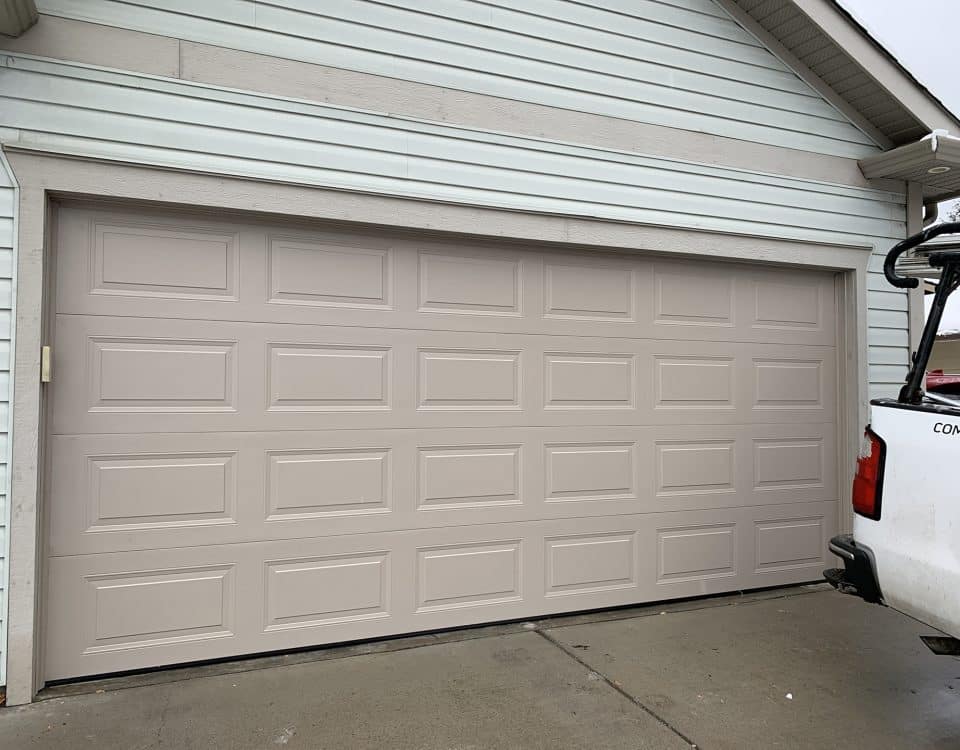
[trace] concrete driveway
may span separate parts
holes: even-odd
[[[930,654],[916,637],[930,630],[896,613],[843,596],[819,585],[485,628],[121,678],[53,689],[32,706],[0,710],[0,748],[180,748],[290,748],[415,748],[424,750],[490,748],[793,748],[960,748],[960,661]]]

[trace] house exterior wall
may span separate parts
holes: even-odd
[[[523,4],[523,13],[509,0],[469,3],[458,0],[423,0],[413,6],[403,0],[316,3],[300,0],[271,4],[232,0],[197,5],[183,0],[140,0],[130,3],[108,0],[40,0],[41,12],[204,43],[513,99],[818,152],[858,158],[877,150],[872,142],[710,0],[676,0],[667,4],[650,0],[604,0],[587,5],[559,0],[534,0]]]
[[[398,0],[375,4],[354,0],[323,4],[323,16],[304,0],[267,5],[239,0],[207,3],[97,0],[40,0],[41,22],[21,39],[0,44],[12,50],[0,72],[0,140],[6,148],[458,205],[703,231],[873,250],[866,282],[869,396],[890,395],[905,375],[908,356],[908,296],[888,288],[881,274],[882,254],[905,233],[905,192],[897,184],[869,185],[857,172],[855,160],[879,148],[709,0],[603,0],[589,6],[558,0],[533,0],[519,13],[506,1],[428,0],[413,10]],[[11,236],[0,233],[0,291],[0,345],[9,338]],[[14,211],[13,190],[0,182],[0,229]],[[10,357],[3,356],[0,391],[6,393]],[[60,33],[76,21],[86,35]],[[773,249],[756,260],[783,260]],[[466,225],[463,231],[483,233],[486,227]],[[238,76],[238,61],[250,67]]]

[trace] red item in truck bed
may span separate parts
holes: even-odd
[[[927,371],[926,378],[926,390],[933,392],[960,394],[960,374],[945,374],[942,369]]]

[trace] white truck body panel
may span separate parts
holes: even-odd
[[[915,407],[877,403],[872,406],[872,429],[886,444],[883,474],[880,520],[876,521],[859,516],[855,518],[854,535],[857,545],[868,548],[872,554],[877,579],[884,602],[891,607],[960,639],[960,484],[955,468],[960,460],[960,409],[927,405]]]

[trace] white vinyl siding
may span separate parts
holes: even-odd
[[[856,159],[878,150],[874,143],[710,0],[598,0],[589,4],[567,0],[526,0],[519,9],[512,0],[418,0],[326,0],[320,4],[311,0],[220,0],[200,3],[181,0],[37,0],[41,12],[231,48],[544,105]]]
[[[895,291],[886,281],[882,271],[885,252],[897,241],[892,237],[878,246],[880,251],[870,258],[868,281],[868,297],[870,308],[868,312],[868,377],[870,385],[870,397],[895,396],[906,377],[909,361],[909,339],[908,300],[906,293]]]
[[[9,520],[8,481],[9,421],[11,346],[11,324],[15,199],[16,192],[6,169],[5,162],[0,158],[0,685],[5,684],[7,606],[6,601],[7,579],[7,558],[9,543],[7,532]]]
[[[905,232],[904,194],[844,186],[489,132],[221,89],[215,87],[12,55],[8,66],[0,71],[0,124],[19,145],[57,152],[207,172],[485,206],[837,244],[872,245],[881,254]],[[880,273],[882,260],[879,254],[872,262],[869,282],[870,372],[873,396],[894,392],[908,361],[906,296],[885,287]]]

